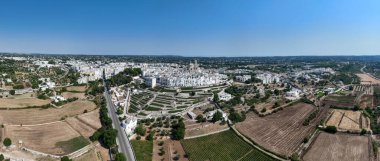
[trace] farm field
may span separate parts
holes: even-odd
[[[186,122],[186,129],[185,138],[188,137],[196,136],[205,134],[218,131],[221,130],[229,128],[227,124],[223,125],[221,125],[217,123],[216,124],[208,122],[202,123],[196,123],[198,124],[190,123]]]
[[[66,87],[67,91],[84,92],[86,91],[86,86],[69,86],[71,87]]]
[[[334,109],[330,112],[332,113],[330,117],[326,123],[327,126],[336,126],[338,129],[342,130],[346,130],[360,132],[362,128],[363,129],[369,129],[369,125],[370,123],[369,119],[364,116],[360,111],[356,111],[342,110]]]
[[[93,135],[93,133],[98,129],[95,129],[89,126],[83,122],[78,119],[74,117],[70,117],[65,120],[72,128],[78,132],[83,136],[87,138]]]
[[[78,157],[73,159],[73,161],[102,161],[101,157],[98,156],[96,151],[94,150],[90,150],[90,151]]]
[[[360,81],[360,84],[379,84],[380,82],[380,80],[374,78],[367,74],[356,74],[360,79],[361,83]]]
[[[23,126],[10,125],[12,126],[5,126],[5,135],[13,140],[17,144],[20,139],[23,143],[23,146],[30,149],[50,154],[59,155],[63,155],[68,154],[77,150],[90,143],[85,139],[77,132],[73,129],[65,122],[55,122],[53,123],[41,125]]]
[[[75,97],[79,99],[85,99],[86,97],[84,93],[70,92],[64,92],[63,91],[62,96],[67,99],[68,98],[74,98]]]
[[[136,159],[139,161],[152,161],[153,143],[152,141],[133,140],[132,140],[131,142],[133,149],[135,153]]]
[[[316,139],[312,144],[310,148],[307,152],[303,157],[303,161],[327,161],[325,160],[334,161],[342,161],[340,160],[349,161],[359,161],[370,160],[370,155],[371,150],[369,144],[369,138],[365,136],[359,136],[339,134],[330,134],[322,132],[318,135]]]
[[[97,110],[94,110],[90,112],[82,114],[77,116],[77,119],[90,126],[95,129],[97,129],[101,128],[101,125],[99,117],[99,109],[95,109]]]
[[[169,153],[170,149],[170,143],[169,145],[170,140],[166,140],[162,146],[158,145],[159,141],[160,142],[164,140],[154,140],[153,143],[153,150],[152,161],[171,160],[170,159],[170,151]],[[161,156],[159,155],[161,147],[165,152],[166,153]]]
[[[163,145],[161,146],[157,144],[162,140],[155,140],[153,144],[153,161],[172,160],[175,156],[179,156],[179,157],[178,161],[188,161],[188,160],[185,156],[185,152],[180,142],[181,141],[172,140],[168,139],[170,140],[165,140]],[[161,147],[162,148],[165,150],[165,154],[161,156],[159,155],[160,151]]]
[[[324,106],[327,107],[334,107],[349,108],[353,108],[353,107],[355,104],[355,96],[346,96],[332,95],[334,96],[329,96],[324,99],[323,102]]]
[[[96,107],[95,103],[88,101],[76,100],[78,101],[71,102],[67,104],[60,108],[51,108],[45,109],[37,108],[17,110],[0,110],[0,122],[6,124],[13,124],[20,125],[18,124],[29,125],[47,123],[61,120],[65,118],[81,114],[86,110],[91,111],[95,109]]]
[[[321,110],[320,114],[314,120],[310,122],[310,125],[304,126],[303,125],[304,120],[307,118],[312,111],[317,109],[311,105],[303,103],[299,103],[292,106],[287,107],[283,110],[265,117],[260,117],[254,113],[247,114],[247,119],[243,122],[236,124],[236,128],[244,135],[249,138],[254,142],[268,150],[269,150],[278,154],[289,156],[293,154],[301,144],[304,138],[311,134],[315,129],[316,125],[319,121],[321,117],[324,110]]]
[[[360,108],[364,109],[368,107],[370,108],[374,107],[374,96],[372,95],[362,95],[359,100],[359,104]]]
[[[181,141],[182,146],[183,144],[184,149],[189,156],[189,161],[202,161],[206,160],[225,161],[248,160],[263,161],[267,161],[276,160],[254,148],[239,137],[232,131],[228,129],[228,131],[202,137],[191,139],[186,139]]]
[[[36,98],[24,98],[14,99],[4,98],[0,98],[0,108],[23,108],[33,106],[40,106],[49,104],[51,102],[48,98],[48,100],[44,100]]]

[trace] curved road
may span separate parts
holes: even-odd
[[[136,161],[136,159],[130,142],[124,131],[124,130],[121,126],[121,124],[116,113],[116,108],[114,104],[113,105],[111,97],[109,94],[105,86],[104,89],[105,87],[104,97],[106,98],[107,104],[107,108],[109,112],[109,115],[112,120],[113,124],[113,127],[118,131],[117,138],[117,144],[120,152],[126,155],[127,161]],[[103,80],[103,84],[105,85],[104,79]]]

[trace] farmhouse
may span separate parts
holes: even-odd
[[[63,96],[59,95],[55,95],[57,96],[53,96],[49,98],[51,99],[55,102],[65,101],[66,100]]]
[[[45,91],[47,89],[51,89],[55,87],[56,86],[55,82],[45,82],[41,85],[39,85],[39,88],[43,91]]]
[[[329,93],[327,94],[331,94],[334,93],[335,89],[335,88],[330,87],[325,89],[324,88],[324,92]]]
[[[222,113],[222,116],[225,121],[229,120],[228,119],[227,114],[223,111],[219,109],[215,109],[217,110],[210,111],[206,113],[206,118],[209,120],[211,120],[216,112],[218,111],[218,112]]]
[[[286,92],[286,98],[291,100],[295,100],[299,98],[300,98],[301,90],[294,88],[292,88],[292,90],[288,92]]]
[[[137,123],[137,118],[133,117],[127,117],[122,123],[122,127],[124,128],[127,135],[131,135],[134,131],[135,127],[136,129]]]
[[[31,88],[24,88],[26,89],[21,89],[15,90],[15,94],[18,95],[24,94],[27,93],[33,93],[33,89]]]
[[[219,99],[219,100],[228,101],[231,99],[232,99],[232,95],[223,91],[222,91],[218,93]]]
[[[194,120],[196,118],[196,114],[190,111],[188,112],[187,113],[187,114],[190,118]]]

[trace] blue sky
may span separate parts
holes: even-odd
[[[119,1],[113,0],[107,1],[101,0],[64,0],[60,1],[46,0],[5,0],[0,2],[0,51],[10,52],[76,54],[131,54],[136,55],[143,54],[154,55],[158,54],[192,56],[250,56],[323,55],[351,55],[380,54],[380,1],[352,0],[220,0],[127,0]]]

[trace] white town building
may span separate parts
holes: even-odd
[[[124,128],[127,135],[131,135],[133,134],[135,129],[137,126],[137,118],[130,116],[128,117],[123,121],[122,122],[122,127]]]

